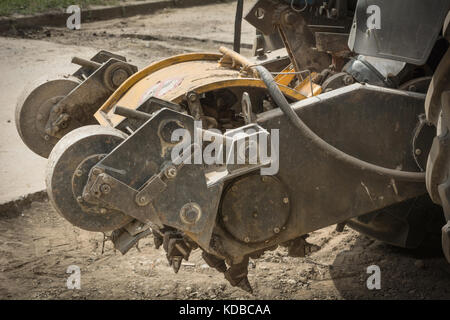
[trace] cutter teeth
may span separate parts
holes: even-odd
[[[174,256],[176,257],[172,257],[171,262],[172,267],[175,273],[179,273],[178,272],[181,266],[182,260],[183,258],[180,256]]]

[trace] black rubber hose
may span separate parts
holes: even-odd
[[[347,154],[331,145],[317,135],[303,122],[290,105],[274,80],[270,72],[264,66],[255,66],[262,80],[265,84],[273,100],[276,104],[289,119],[299,130],[301,134],[322,150],[331,156],[352,166],[362,170],[368,171],[397,180],[415,182],[425,182],[425,172],[409,172],[386,168],[370,163],[364,161]]]

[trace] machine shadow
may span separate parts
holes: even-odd
[[[426,248],[413,250],[395,247],[369,238],[363,235],[359,235],[352,249],[339,252],[330,268],[330,274],[336,288],[344,299],[450,299],[450,267],[440,250]],[[380,289],[368,289],[367,283],[373,272],[368,272],[368,266],[375,265],[380,268]]]

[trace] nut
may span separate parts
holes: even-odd
[[[138,201],[141,205],[146,203],[146,197],[145,196],[141,196]]]
[[[354,83],[354,78],[350,75],[346,75],[345,77],[344,75],[343,81],[345,85],[349,85]]]
[[[273,231],[276,235],[277,234],[280,232],[280,228],[276,227],[273,229]]]
[[[197,99],[198,98],[196,93],[193,92],[188,94],[188,98],[191,102],[195,102]]]
[[[111,189],[111,186],[107,184],[103,184],[100,186],[100,190],[103,194],[107,194],[110,193]]]
[[[176,177],[177,173],[177,170],[175,166],[171,166],[167,167],[165,171],[165,175],[168,179],[172,179]]]
[[[118,86],[120,85],[128,78],[128,74],[126,70],[120,68],[114,71],[111,78],[111,82],[116,86]]]
[[[199,205],[193,202],[185,204],[181,209],[180,212],[180,217],[184,224],[194,224],[200,219],[201,215],[201,209]]]

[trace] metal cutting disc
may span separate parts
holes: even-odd
[[[26,89],[19,100],[16,109],[15,123],[20,136],[26,145],[34,152],[42,157],[47,158],[58,139],[55,137],[50,136],[45,133],[45,126],[49,117],[52,108],[69,93],[79,85],[77,81],[66,79],[59,79],[57,80],[47,81],[41,84],[31,91]]]
[[[89,125],[74,130],[63,137],[55,146],[50,154],[47,168],[46,181],[48,196],[55,209],[66,219],[74,225],[85,230],[103,232],[115,230],[129,223],[133,218],[103,203],[83,198],[83,189],[87,182],[91,168],[116,147],[127,137],[124,133],[114,128],[95,125]]]

